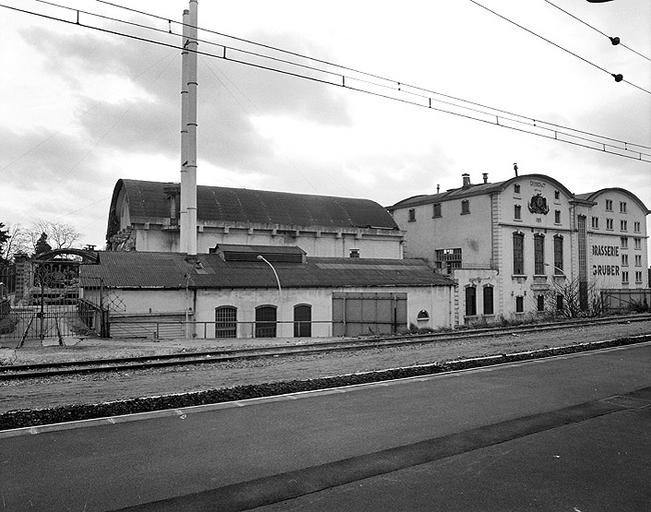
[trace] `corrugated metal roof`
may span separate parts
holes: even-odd
[[[345,228],[350,227],[371,227],[387,229],[398,229],[390,214],[379,204],[371,200],[363,199],[289,193],[208,186],[197,186],[197,215],[199,220],[208,221],[222,221],[242,223],[276,224],[288,226],[316,226]],[[111,211],[115,211],[119,190],[124,187],[129,206],[129,212],[132,219],[168,218],[170,214],[167,189],[178,187],[179,184],[122,179],[117,181],[114,192]]]
[[[276,282],[270,268],[263,262],[225,262],[218,254],[202,254],[198,256],[199,265],[186,261],[184,253],[127,252],[100,252],[98,265],[84,265],[80,267],[81,286],[95,286],[99,277],[108,288],[154,288],[183,289],[186,285],[192,288],[276,288]],[[307,263],[275,263],[274,267],[284,288],[311,287],[396,286],[453,286],[453,281],[437,273],[422,260],[357,259],[353,262],[345,258],[308,258]]]

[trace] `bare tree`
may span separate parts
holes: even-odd
[[[595,283],[585,283],[586,288],[585,292],[587,300],[585,304],[582,304],[581,295],[581,284],[578,278],[559,280],[553,279],[552,286],[544,295],[544,301],[545,311],[556,316],[562,316],[568,318],[574,318],[588,316],[598,316],[604,314],[604,306],[600,292]]]
[[[0,259],[4,259],[6,261],[11,261],[16,254],[29,252],[31,248],[31,239],[28,232],[19,224],[15,224],[13,225],[9,225],[5,231],[6,235],[4,242],[4,244],[0,244]]]
[[[40,220],[34,223],[29,231],[29,237],[32,251],[35,251],[37,242],[44,232],[47,236],[48,243],[55,249],[68,248],[73,247],[82,235],[72,226],[68,224],[44,220]]]

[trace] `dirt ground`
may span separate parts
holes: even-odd
[[[641,322],[623,323],[496,336],[487,335],[479,338],[438,341],[430,344],[382,349],[372,349],[280,358],[117,372],[109,374],[68,376],[21,381],[11,381],[0,383],[0,412],[22,409],[37,409],[69,404],[94,403],[125,399],[279,381],[314,378],[481,356],[508,353],[651,333],[651,320]],[[245,346],[297,342],[293,340],[245,340],[253,343],[243,345],[235,340],[218,342],[185,340],[156,343],[150,341],[124,342],[90,340],[72,347],[41,347],[18,352],[14,361],[23,363],[37,360],[83,359],[127,355],[201,350],[223,346]]]

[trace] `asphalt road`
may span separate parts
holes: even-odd
[[[180,411],[176,414],[135,421],[96,422],[70,429],[32,434],[0,433],[0,503],[6,510],[89,511],[127,508],[135,510],[236,510],[303,495],[271,506],[270,510],[307,510],[332,498],[330,505],[312,510],[401,510],[388,503],[404,504],[406,510],[436,510],[431,501],[432,477],[453,487],[440,487],[439,497],[448,499],[440,510],[506,510],[518,503],[529,509],[523,497],[533,495],[540,510],[597,510],[581,508],[580,495],[557,507],[558,502],[544,501],[578,487],[570,484],[572,475],[579,475],[584,488],[593,480],[598,495],[638,496],[639,481],[649,481],[649,394],[644,392],[610,400],[603,400],[651,386],[651,344],[427,377]],[[556,489],[551,477],[559,460],[542,449],[557,443],[560,460],[568,453],[574,462]],[[363,504],[377,498],[376,507],[346,507],[356,495]],[[505,501],[489,502],[495,482],[502,484],[496,488]],[[607,443],[608,438],[620,442],[618,463],[609,464],[618,443]],[[598,510],[637,510],[603,503]],[[391,474],[398,483],[394,489],[385,483]],[[350,488],[369,490],[368,495],[351,493]],[[599,494],[616,477],[610,493]],[[619,489],[620,482],[629,482],[629,488]],[[506,482],[518,488],[511,494]],[[509,476],[501,482],[500,471]]]

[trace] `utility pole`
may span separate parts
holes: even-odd
[[[180,238],[179,252],[184,252],[190,257],[195,257],[197,253],[197,187],[196,183],[197,159],[197,55],[198,42],[197,40],[198,6],[197,0],[189,0],[189,9],[183,11],[183,31],[182,70],[181,109],[181,178],[180,201]]]

